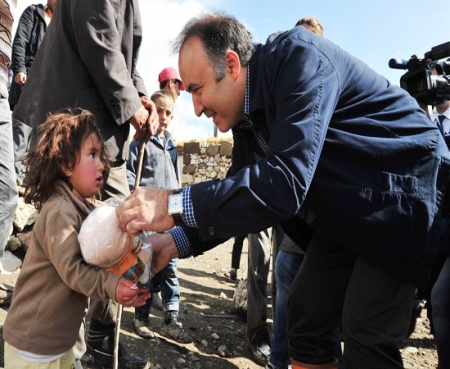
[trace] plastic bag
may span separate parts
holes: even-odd
[[[79,233],[78,238],[83,258],[88,263],[92,265],[101,267],[110,272],[124,277],[135,282],[139,281],[143,285],[147,283],[151,278],[151,271],[153,251],[152,247],[147,238],[148,233],[142,233],[141,236],[133,237],[121,229],[115,213],[115,209],[122,201],[115,199],[109,199],[104,205],[97,208],[89,214],[83,223]]]
[[[109,205],[105,205],[99,207],[92,211],[82,224],[78,237],[83,258],[89,264],[102,267],[110,267],[119,262],[124,255],[129,251],[133,244],[133,237],[127,233],[122,231],[115,213],[115,207]]]

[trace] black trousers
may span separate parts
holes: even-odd
[[[232,250],[232,256],[231,267],[237,269],[239,269],[240,265],[241,255],[243,247],[243,243],[247,235],[242,235],[244,236],[238,236],[234,238],[234,242]]]
[[[344,359],[346,369],[393,368],[403,368],[402,360],[397,343],[406,336],[411,315],[414,298],[414,287],[395,278],[372,266],[330,234],[320,220],[315,227],[313,236],[304,260],[292,286],[288,307],[288,330],[290,355],[295,360],[312,364],[325,364],[333,361],[335,351],[332,339],[332,330],[337,326],[341,326],[344,343]]]

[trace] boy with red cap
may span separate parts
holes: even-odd
[[[171,67],[166,67],[168,68],[163,69],[158,76],[158,81],[160,84],[160,89],[164,89],[170,92],[172,96],[174,101],[176,101],[181,91],[185,90],[185,89],[180,76],[177,70]]]

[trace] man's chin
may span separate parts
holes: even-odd
[[[226,133],[227,132],[234,127],[237,123],[233,123],[226,122],[219,124],[217,124],[217,126],[218,130],[222,133]]]

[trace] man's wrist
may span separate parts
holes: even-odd
[[[181,259],[186,258],[192,256],[193,252],[188,239],[186,235],[181,227],[175,227],[170,230],[170,233],[174,241],[175,246]]]
[[[177,190],[174,190],[168,197],[168,211],[170,216],[172,216],[175,225],[184,225],[183,210],[184,210],[183,199],[183,193],[181,189]]]

